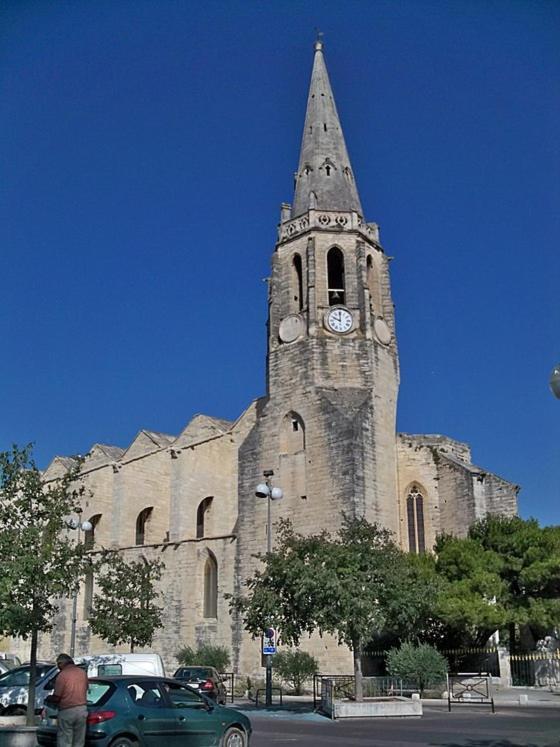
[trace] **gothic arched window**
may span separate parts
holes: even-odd
[[[293,454],[301,451],[305,449],[305,425],[303,420],[300,415],[294,412],[290,412],[284,416],[281,427],[280,436],[280,452],[283,454]]]
[[[209,513],[213,501],[213,497],[209,496],[204,499],[199,505],[197,511],[197,515],[196,538],[203,538],[205,535],[206,526],[205,526],[208,513]]]
[[[406,501],[409,548],[409,552],[420,553],[425,552],[424,508],[424,497],[418,485],[413,484],[409,490]]]
[[[218,569],[217,562],[213,554],[209,552],[204,569],[204,587],[203,612],[204,618],[217,618],[218,575]]]
[[[138,515],[136,522],[136,526],[135,545],[144,545],[145,543],[146,528],[152,513],[154,507],[147,507],[142,510]]]
[[[293,255],[292,264],[292,284],[293,296],[295,304],[295,310],[300,312],[303,308],[303,283],[302,260],[300,255],[297,253]]]
[[[94,548],[95,540],[95,533],[97,525],[98,525],[102,515],[98,514],[91,517],[89,521],[92,526],[91,530],[84,531],[84,546],[86,550],[90,550]]]
[[[337,247],[333,247],[328,251],[327,258],[328,305],[331,306],[345,303],[345,283],[344,256],[341,250]]]

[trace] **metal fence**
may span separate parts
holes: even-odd
[[[552,652],[535,652],[509,656],[512,681],[512,685],[517,686],[554,687],[560,687],[560,651]]]
[[[313,700],[314,708],[321,707],[335,699],[355,699],[355,675],[335,675],[315,674],[313,681]],[[406,685],[401,679],[393,677],[363,677],[363,696],[368,698],[401,696],[407,692]]]

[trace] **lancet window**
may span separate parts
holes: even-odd
[[[213,496],[207,496],[199,505],[197,511],[197,515],[196,538],[202,538],[206,535],[208,519],[208,516],[211,510],[213,500]]]
[[[214,555],[210,551],[205,563],[204,572],[204,588],[203,613],[205,618],[217,618],[218,577],[218,566]]]
[[[153,507],[146,507],[139,513],[136,522],[135,545],[144,545],[145,543],[146,531],[147,525],[152,515]]]
[[[303,308],[303,279],[302,260],[300,255],[297,253],[293,255],[292,264],[292,287],[295,310],[300,312]]]
[[[409,547],[409,552],[420,553],[425,552],[424,506],[424,497],[419,486],[414,483],[408,492],[406,501]]]

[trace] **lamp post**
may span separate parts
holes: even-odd
[[[551,374],[549,384],[550,384],[550,388],[554,396],[558,399],[560,399],[560,362],[554,368]]]
[[[271,501],[283,499],[283,490],[279,487],[273,487],[272,482],[272,478],[274,474],[273,470],[265,470],[263,473],[265,480],[257,486],[255,494],[258,498],[267,498],[267,553],[272,552],[272,533],[271,510]],[[273,655],[269,653],[264,654],[266,671],[265,705],[268,707],[272,705],[272,665]],[[275,645],[275,634],[272,638]]]
[[[77,530],[77,545],[79,545],[81,540],[81,531],[85,532],[89,531],[93,528],[91,522],[87,521],[80,521],[80,515],[83,510],[79,508],[75,510],[79,518],[70,518],[66,523],[69,529]],[[70,656],[74,658],[75,648],[77,613],[77,606],[79,586],[75,590],[73,595],[72,606],[71,630],[70,645]]]

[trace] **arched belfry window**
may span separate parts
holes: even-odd
[[[145,543],[146,532],[147,526],[152,514],[153,507],[146,507],[139,513],[136,522],[136,526],[135,545],[144,545]]]
[[[294,412],[290,412],[284,416],[281,427],[280,436],[280,452],[283,454],[293,454],[305,450],[305,425],[303,420],[300,415]]]
[[[329,306],[345,303],[345,283],[344,256],[341,250],[337,247],[333,247],[328,251],[327,258],[328,294],[328,302]]]
[[[204,618],[217,618],[218,577],[218,568],[216,559],[213,553],[209,552],[205,563],[204,572],[204,587],[203,610]]]
[[[413,484],[410,488],[406,499],[409,551],[416,553],[421,553],[425,552],[424,506],[424,496],[422,490],[417,484]]]
[[[208,521],[208,516],[211,510],[213,500],[213,496],[207,496],[199,505],[197,511],[197,515],[196,538],[203,538],[206,533]]]
[[[292,264],[292,281],[291,285],[293,294],[294,306],[295,311],[301,311],[303,308],[303,281],[302,260],[300,255],[297,253],[293,255]]]
[[[94,548],[95,542],[95,532],[101,518],[102,514],[97,514],[89,518],[89,521],[92,528],[84,532],[84,546],[86,550],[90,550]]]

